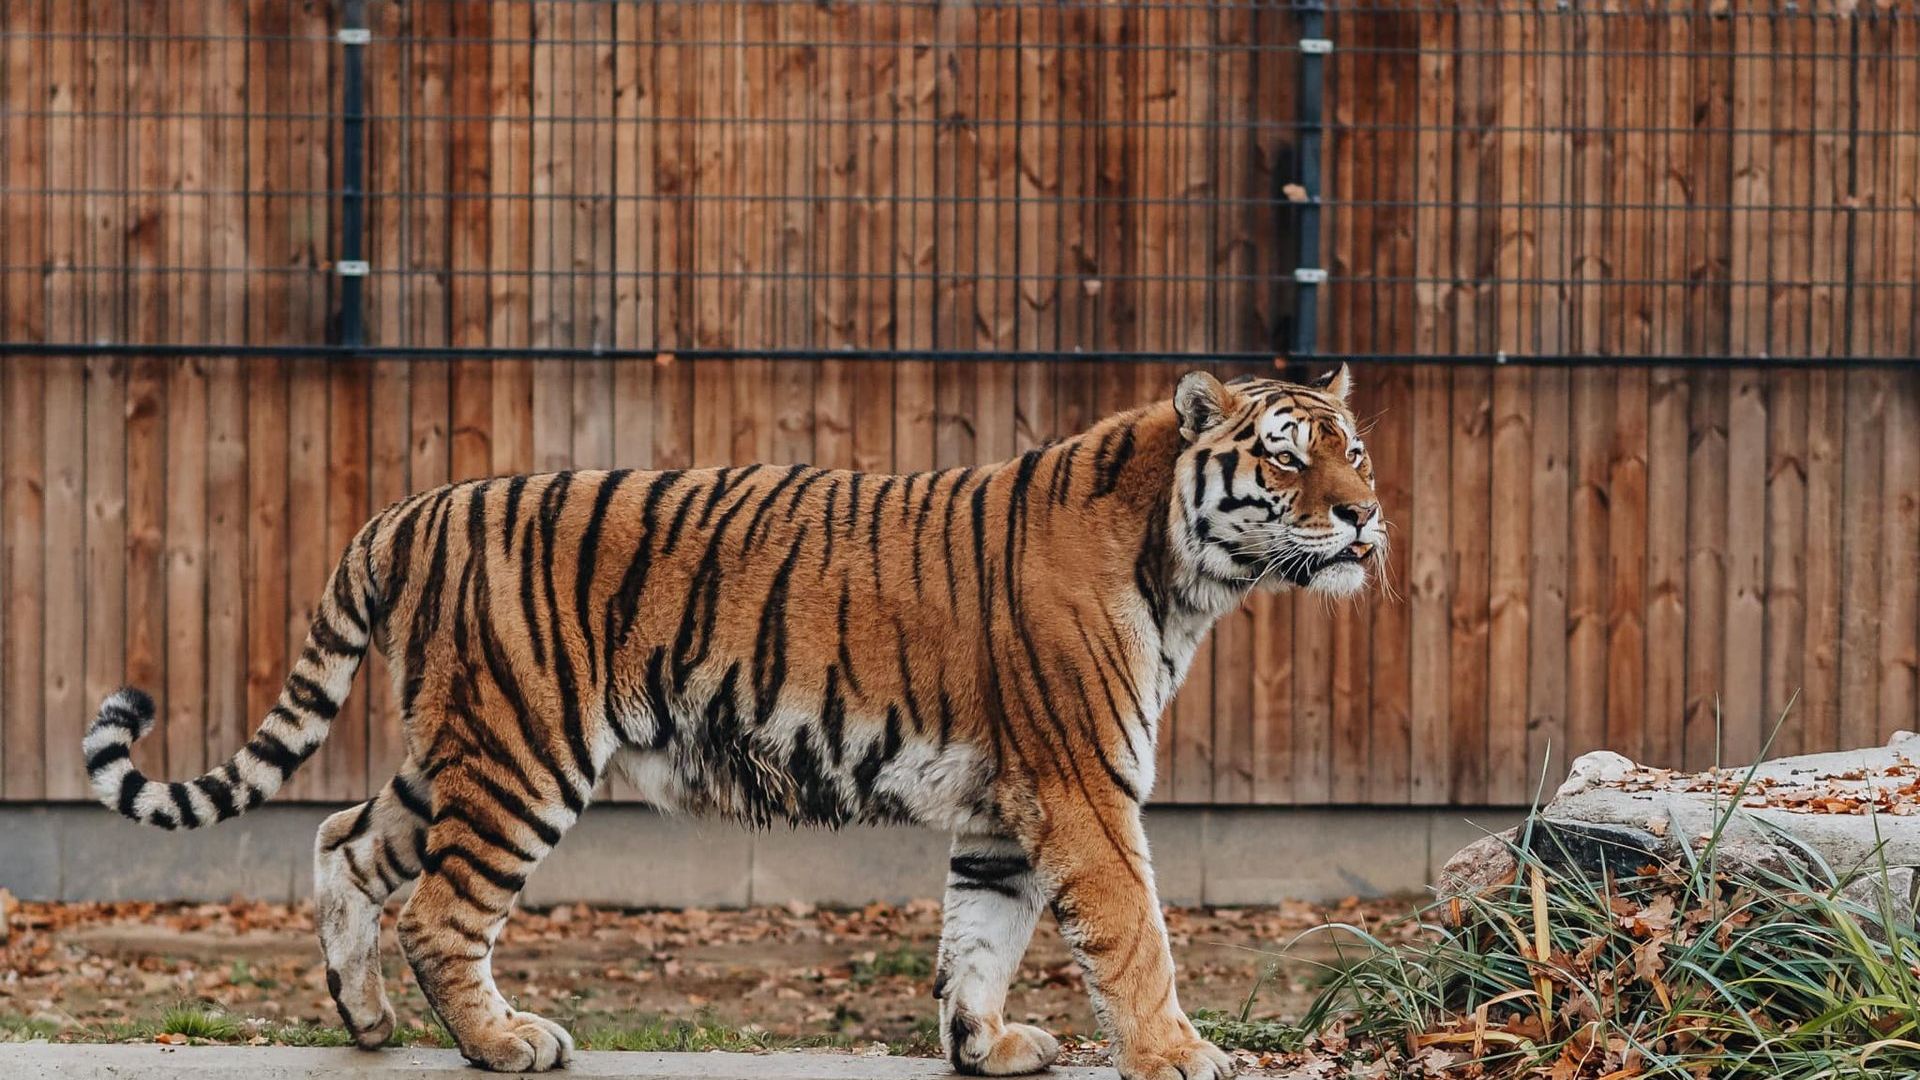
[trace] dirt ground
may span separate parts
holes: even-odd
[[[635,913],[575,906],[513,914],[496,955],[496,978],[516,1003],[587,1031],[644,1021],[687,1019],[784,1038],[887,1043],[898,1053],[934,1050],[932,970],[939,930],[939,905],[928,901],[850,911],[797,906],[732,911],[689,910]],[[239,902],[221,905],[17,904],[0,955],[0,1019],[58,1039],[146,1024],[183,1005],[211,1006],[236,1019],[335,1026],[308,907]],[[1376,926],[1403,915],[1411,906],[1403,901],[1230,910],[1169,909],[1167,917],[1187,1008],[1238,1012],[1259,983],[1254,1015],[1295,1017],[1310,995],[1316,965],[1336,958],[1331,938],[1317,934],[1282,958],[1278,953],[1303,932],[1331,921]],[[1044,920],[1011,995],[1009,1015],[1066,1035],[1089,1037],[1096,1030],[1078,974],[1054,929]],[[389,981],[403,1029],[431,1036],[429,1013],[395,947],[388,918]]]

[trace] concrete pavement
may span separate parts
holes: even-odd
[[[171,1047],[159,1045],[64,1045],[30,1043],[0,1045],[0,1074],[11,1080],[340,1080],[478,1080],[488,1075],[470,1066],[454,1051],[394,1048],[372,1053],[341,1048],[221,1047]],[[944,1061],[917,1058],[867,1057],[841,1053],[782,1052],[769,1054],[581,1052],[565,1070],[550,1074],[560,1080],[859,1080],[944,1080],[954,1075]],[[1112,1080],[1114,1073],[1108,1068],[1056,1068],[1046,1075],[1071,1080]]]

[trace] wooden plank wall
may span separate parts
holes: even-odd
[[[1372,418],[1402,603],[1375,602],[1371,685],[1347,706],[1390,735],[1394,763],[1410,740],[1412,800],[1511,803],[1531,797],[1550,746],[1556,763],[1603,745],[1658,764],[1692,767],[1751,760],[1770,737],[1779,753],[1857,745],[1915,723],[1915,603],[1920,376],[1915,370],[1769,370],[1764,361],[1738,368],[1377,366],[1361,382],[1362,410]],[[1908,5],[1614,5],[1582,15],[1539,4],[1442,3],[1335,15],[1335,94],[1362,95],[1335,109],[1330,147],[1328,351],[1393,355],[1915,358],[1916,179],[1899,165],[1917,151],[1920,11]],[[1341,616],[1314,611],[1314,632],[1341,642]]]
[[[1291,173],[1295,25],[1283,5],[385,1],[370,4],[369,330],[377,343],[455,351],[410,359],[8,356],[0,366],[0,800],[81,798],[77,740],[98,697],[125,680],[164,692],[167,729],[140,749],[144,767],[180,776],[227,755],[272,698],[337,548],[375,506],[453,478],[536,468],[687,465],[762,459],[906,470],[998,459],[1171,388],[1182,352],[1260,350],[1284,336],[1288,240],[1278,192]],[[1222,623],[1166,723],[1158,798],[1186,803],[1513,804],[1530,797],[1544,762],[1605,744],[1672,766],[1750,758],[1792,701],[1780,746],[1816,750],[1915,726],[1920,590],[1920,376],[1913,371],[1374,364],[1361,370],[1359,397],[1394,533],[1391,590],[1362,605],[1262,596]],[[1580,16],[1535,3],[1473,8],[1438,1],[1331,17],[1324,347],[1363,354],[1912,356],[1920,342],[1920,20],[1911,8],[1613,8]],[[326,338],[339,176],[337,121],[311,103],[338,100],[335,12],[320,0],[215,0],[208,18],[134,35],[125,0],[1,0],[0,337],[7,341],[298,344]],[[399,753],[390,697],[376,663],[328,746],[290,793],[304,799],[351,799],[381,781]],[[752,350],[1153,350],[1157,363],[759,360]],[[457,352],[482,346],[655,349],[648,359],[478,360]],[[675,359],[694,347],[747,350],[746,360]]]

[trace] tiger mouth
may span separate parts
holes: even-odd
[[[1296,567],[1287,575],[1296,586],[1305,587],[1316,577],[1329,568],[1343,564],[1362,564],[1374,553],[1374,544],[1357,542],[1329,554]]]

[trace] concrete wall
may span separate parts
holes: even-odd
[[[666,817],[644,807],[613,804],[594,807],[531,879],[524,900],[530,906],[579,901],[632,907],[735,906],[803,901],[840,905],[939,896],[944,879],[948,838],[928,831],[904,828],[749,832],[728,824]],[[1162,896],[1172,903],[1228,906],[1412,892],[1424,887],[1447,857],[1470,841],[1519,820],[1514,810],[1233,808],[1165,807],[1149,811],[1149,830]],[[106,900],[111,899],[224,900],[235,896],[284,901],[310,896],[312,835],[330,807],[306,805],[268,806],[202,833],[170,833],[139,827],[92,805],[0,807],[0,885],[22,899]]]

